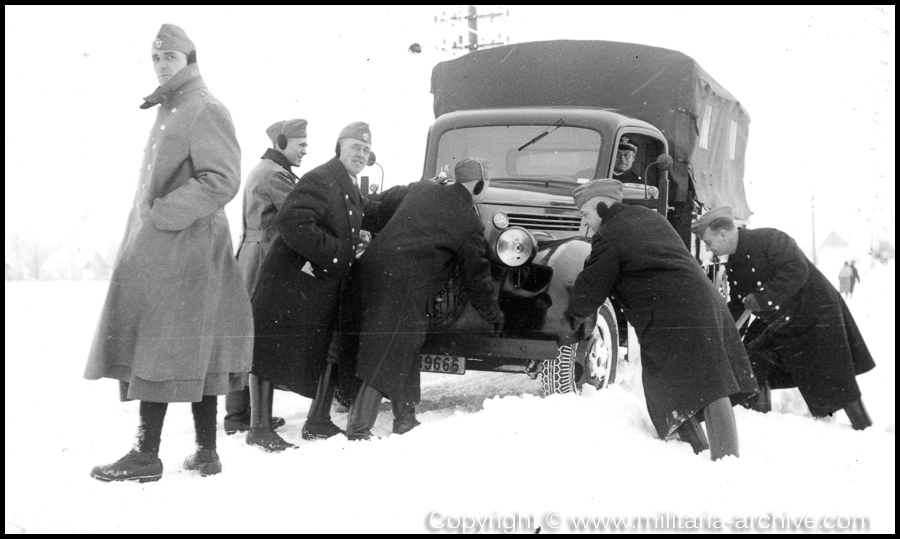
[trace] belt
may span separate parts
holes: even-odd
[[[242,238],[242,243],[262,242],[264,240],[265,232],[264,230],[256,229],[248,229],[244,231]]]

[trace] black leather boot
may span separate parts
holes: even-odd
[[[856,401],[844,407],[844,410],[850,420],[853,430],[862,430],[873,425],[872,421],[860,398]]]
[[[704,450],[709,449],[709,443],[703,430],[697,418],[693,416],[686,421],[676,430],[681,440],[690,444],[695,454],[698,454]]]
[[[373,437],[371,430],[374,426],[378,413],[378,409],[382,399],[382,395],[378,390],[364,382],[350,411],[347,429],[347,438],[350,440],[368,440]]]
[[[285,441],[272,429],[270,421],[274,388],[271,382],[250,374],[251,413],[250,429],[245,442],[250,445],[255,445],[269,452],[278,452],[298,447]]]
[[[760,381],[759,386],[760,390],[758,394],[744,401],[741,405],[746,408],[763,413],[767,413],[772,411],[771,389],[768,383]]]
[[[710,457],[713,461],[718,460],[726,456],[739,456],[739,449],[736,425],[730,398],[726,396],[719,399],[708,405],[704,411],[709,443],[711,452]]]
[[[330,412],[334,397],[336,381],[336,371],[330,361],[319,379],[317,389],[316,397],[311,404],[307,419],[302,429],[302,436],[304,440],[326,439],[344,432],[332,422]]]
[[[393,415],[393,427],[392,432],[395,434],[403,434],[420,425],[415,416],[415,405],[397,400],[391,400]]]
[[[224,420],[224,430],[227,435],[248,431],[250,427],[250,404],[249,385],[241,390],[232,391],[228,393],[225,400],[226,404],[226,414]],[[274,431],[285,424],[285,420],[280,417],[271,417],[270,424]]]

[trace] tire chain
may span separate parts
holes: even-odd
[[[574,387],[574,356],[577,345],[573,346],[564,345],[559,347],[556,360],[545,360],[542,372],[542,387],[544,395],[572,392]]]

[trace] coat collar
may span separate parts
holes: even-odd
[[[469,206],[474,206],[474,200],[471,193],[461,184],[455,183],[450,186],[450,190],[459,198],[465,202]]]
[[[282,167],[291,175],[295,182],[299,179],[297,175],[293,173],[291,164],[283,154],[272,148],[268,148],[261,158],[262,159],[269,159]]]
[[[627,206],[624,204],[616,202],[611,206],[608,209],[604,214],[600,216],[602,220],[601,228],[613,219],[624,210]]]
[[[144,103],[139,107],[142,109],[147,109],[159,104],[165,103],[170,104],[177,104],[180,100],[180,96],[189,91],[200,88],[206,88],[205,84],[200,76],[198,64],[194,63],[188,65],[178,72],[168,81],[164,85],[160,86],[150,95],[144,98]]]
[[[338,183],[351,198],[356,203],[360,203],[361,195],[359,190],[353,183],[349,173],[338,157],[334,157],[326,163],[326,167],[338,181]]]
[[[729,257],[729,261],[733,258],[735,260],[743,260],[749,253],[751,239],[747,229],[740,227],[738,229],[738,242],[735,253]]]

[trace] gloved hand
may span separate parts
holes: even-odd
[[[362,255],[371,242],[372,237],[370,232],[366,230],[360,230],[359,238],[359,242],[356,248],[355,258],[359,259]]]
[[[743,300],[743,305],[752,312],[756,313],[762,310],[762,309],[755,295],[751,293],[746,296]]]
[[[593,316],[581,317],[576,316],[567,311],[566,316],[573,331],[575,340],[579,342],[587,339],[591,334],[593,330]]]

